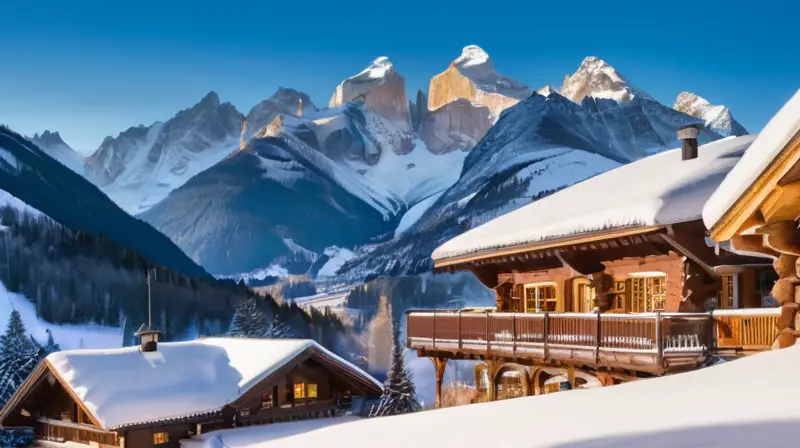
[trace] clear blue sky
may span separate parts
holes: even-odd
[[[338,82],[385,54],[406,79],[409,92],[427,88],[430,77],[446,68],[466,44],[480,44],[492,57],[498,70],[535,88],[550,83],[559,88],[565,74],[572,73],[587,54],[601,57],[655,98],[670,106],[679,92],[686,89],[731,108],[735,117],[755,133],[800,86],[800,0],[720,1],[532,1],[368,1],[165,1],[3,0],[0,35],[0,121],[27,135],[45,129],[58,130],[69,144],[83,152],[94,151],[106,135],[115,135],[131,126],[164,120],[214,90],[244,113],[283,85],[308,92],[316,103],[325,105]]]

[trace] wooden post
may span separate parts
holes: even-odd
[[[567,370],[568,378],[569,384],[570,382],[571,389],[575,389],[575,371],[573,363],[569,363]]]
[[[659,363],[661,363],[663,359],[663,349],[662,320],[661,312],[657,310],[655,318],[655,333],[657,352],[659,359]]]
[[[459,310],[458,313],[458,348],[460,351],[463,347],[462,326],[462,319],[461,315],[463,310]]]
[[[442,390],[442,386],[447,362],[447,359],[434,357],[430,359],[434,362],[436,381],[436,388],[435,392],[436,396],[436,407],[439,408],[441,407]]]

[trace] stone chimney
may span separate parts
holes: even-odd
[[[245,137],[247,126],[247,121],[243,119],[242,124],[240,139],[240,144],[239,148],[240,150],[244,148],[245,146]]]
[[[684,125],[678,129],[677,134],[678,139],[682,141],[682,160],[690,160],[698,158],[698,143],[697,138],[700,128],[704,125],[696,123]]]
[[[297,111],[297,116],[299,117],[303,117],[303,102],[302,98],[299,98],[298,100]]]

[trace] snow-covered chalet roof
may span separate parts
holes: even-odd
[[[357,367],[340,358],[312,340],[223,338],[207,338],[187,342],[159,343],[157,351],[142,353],[138,346],[109,350],[78,350],[55,352],[46,359],[63,381],[107,430],[129,425],[177,418],[219,411],[272,373],[293,360],[307,349],[313,348],[361,379],[382,387],[380,383]]]
[[[766,125],[738,164],[730,172],[709,199],[703,209],[703,220],[709,230],[716,225],[728,211],[740,198],[760,175],[764,172],[783,149],[800,131],[800,88],[794,95],[772,119]]]
[[[669,150],[614,169],[574,185],[468,231],[445,243],[434,251],[432,257],[438,263],[455,258],[517,247],[560,238],[624,228],[668,225],[700,219],[704,204],[756,137],[755,136],[730,137],[700,146],[697,159],[682,160],[681,149]]]

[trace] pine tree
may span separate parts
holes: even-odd
[[[421,405],[417,398],[411,375],[405,364],[405,353],[399,337],[399,323],[395,321],[392,331],[393,342],[392,359],[392,364],[388,373],[384,389],[384,393],[378,405],[372,409],[370,416],[373,417],[391,415],[421,411]]]
[[[54,338],[50,330],[48,329],[45,331],[48,335],[48,339],[46,345],[42,348],[44,348],[44,357],[52,353],[60,351],[61,349],[59,344],[55,343]]]
[[[230,336],[237,337],[255,338],[264,337],[268,330],[267,318],[259,308],[255,298],[251,296],[235,309],[233,318],[230,324],[228,332]]]
[[[290,325],[280,319],[277,313],[276,313],[271,323],[264,336],[268,338],[292,338],[292,330]]]
[[[10,315],[6,332],[0,338],[0,403],[5,404],[8,400],[35,368],[41,358],[43,351],[35,339],[27,337],[24,324],[18,311],[14,310]]]

